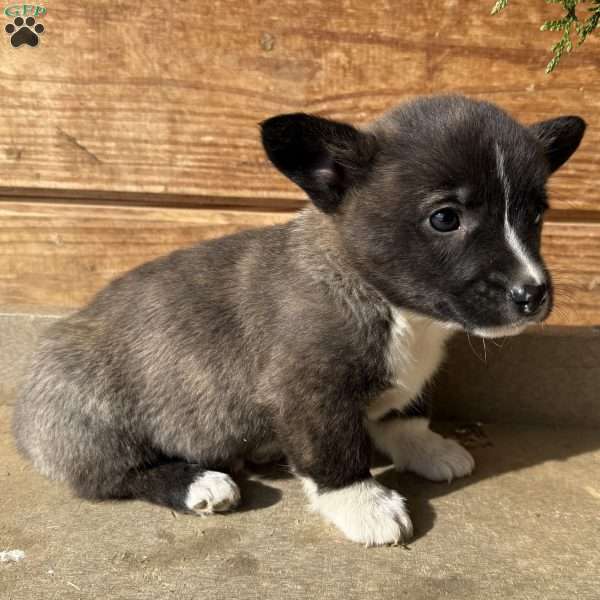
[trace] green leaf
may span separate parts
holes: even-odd
[[[558,31],[563,29],[567,25],[569,21],[568,17],[566,17],[558,20],[546,21],[540,28],[541,31]]]
[[[507,5],[509,0],[497,0],[491,11],[491,14],[494,15],[498,14],[500,12],[505,9]]]
[[[546,74],[551,74],[558,65],[560,61],[561,56],[554,56],[547,65],[545,70]]]
[[[546,20],[541,26],[539,30],[544,31],[562,32],[560,39],[551,47],[553,56],[546,67],[546,73],[551,73],[558,65],[563,55],[573,50],[573,43],[571,36],[574,28],[577,39],[577,46],[581,46],[590,35],[600,27],[600,0],[544,0],[548,4],[560,4],[565,12],[564,16],[559,19]],[[491,12],[493,16],[505,9],[508,4],[509,0],[496,0]],[[577,15],[577,7],[581,4],[586,4],[585,19]],[[580,7],[580,14],[584,9]]]

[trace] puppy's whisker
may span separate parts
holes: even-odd
[[[481,362],[486,363],[485,359],[482,359],[481,357],[475,349],[472,343],[471,338],[469,334],[469,332],[466,332],[468,343],[473,353]]]
[[[500,343],[495,339],[491,338],[490,339],[489,341],[495,346],[499,348],[503,348],[504,344],[504,342]],[[502,337],[501,339],[503,339]]]

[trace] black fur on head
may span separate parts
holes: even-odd
[[[584,120],[574,116],[554,118],[528,127],[520,124],[492,104],[455,96],[423,98],[397,108],[362,131],[349,125],[304,114],[280,115],[262,123],[262,140],[268,156],[276,167],[306,191],[315,205],[334,220],[345,250],[358,272],[392,303],[484,335],[495,335],[547,317],[553,304],[551,282],[540,255],[542,215],[547,207],[546,180],[576,151],[585,130]]]

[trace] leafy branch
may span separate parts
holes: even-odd
[[[553,56],[546,67],[546,73],[551,73],[558,65],[562,57],[573,50],[572,36],[575,31],[577,38],[577,46],[583,44],[586,40],[597,28],[600,24],[600,0],[545,0],[549,4],[561,4],[565,12],[564,16],[559,19],[545,21],[540,28],[543,31],[563,32],[560,38],[551,48]],[[491,12],[492,15],[496,15],[507,7],[509,0],[496,0]],[[586,15],[581,19],[581,10],[578,15],[577,9],[584,4],[588,4]]]

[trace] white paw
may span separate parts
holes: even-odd
[[[396,492],[381,485],[373,479],[362,481],[341,489],[318,494],[315,485],[311,480],[303,480],[313,508],[342,531],[347,538],[353,541],[371,546],[397,543],[409,540],[413,534],[412,524],[406,508],[404,498]]]
[[[214,471],[206,471],[198,476],[189,487],[185,502],[187,508],[196,512],[204,515],[231,510],[239,503],[241,497],[239,489],[235,482],[226,474]]]
[[[475,462],[471,454],[457,442],[452,439],[447,439],[431,431],[432,435],[427,437],[427,443],[420,447],[411,457],[405,468],[432,481],[451,481],[455,478],[463,477],[471,474],[475,466]]]
[[[457,442],[451,439],[447,439],[430,430],[428,420],[421,418],[411,418],[407,419],[397,419],[387,422],[371,422],[367,424],[369,432],[377,447],[391,457],[397,470],[401,471],[408,470],[433,481],[447,481],[468,475],[474,470],[475,462],[471,454]]]

